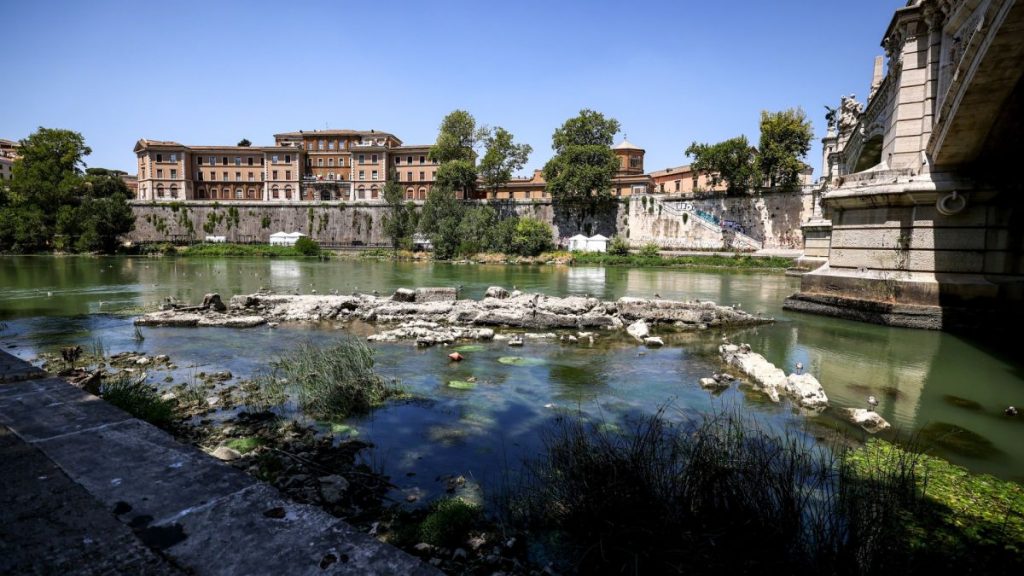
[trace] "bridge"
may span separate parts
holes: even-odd
[[[881,41],[886,57],[877,59],[866,104],[848,95],[827,115],[828,132],[823,141],[823,170],[818,217],[805,225],[806,254],[816,251],[827,259],[821,267],[803,277],[800,292],[786,300],[786,308],[899,326],[941,329],[976,323],[982,311],[1016,314],[1024,310],[1024,207],[1021,202],[1024,189],[1013,155],[1024,146],[1024,0],[912,0],[896,11]]]

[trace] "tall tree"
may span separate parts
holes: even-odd
[[[452,192],[457,191],[463,193],[463,198],[467,198],[469,194],[475,187],[478,176],[477,169],[470,160],[463,159],[459,159],[443,163],[438,168],[435,180],[435,186]]]
[[[431,159],[440,164],[456,160],[467,160],[475,163],[475,149],[479,142],[488,135],[487,127],[477,127],[475,118],[465,110],[458,109],[446,115],[440,126],[438,138],[429,153]]]
[[[496,127],[484,140],[486,150],[480,163],[479,170],[485,186],[492,190],[492,197],[496,197],[497,189],[508,182],[514,172],[524,167],[533,148],[528,144],[515,144],[511,133],[502,127]]]
[[[581,200],[610,197],[611,181],[619,167],[619,162],[611,147],[615,135],[621,126],[618,121],[591,110],[583,109],[578,116],[571,118],[555,131],[552,138],[552,145],[555,155],[545,166],[543,172],[550,193],[556,201]]]
[[[762,111],[760,125],[760,139],[757,157],[757,163],[761,178],[769,187],[790,190],[796,189],[799,185],[800,172],[806,167],[803,160],[810,149],[810,143],[813,136],[812,125],[800,107],[777,112]]]
[[[237,146],[240,147],[249,147],[252,145],[251,141],[246,138],[243,138],[242,140],[238,142]]]
[[[54,224],[57,208],[73,199],[81,184],[84,166],[83,158],[92,152],[81,134],[70,130],[41,128],[20,142],[19,157],[13,164],[10,192],[13,203],[34,205],[42,209],[46,215],[44,219],[50,225]]]
[[[755,160],[756,152],[750,145],[745,136],[740,136],[714,144],[709,144],[693,142],[685,153],[693,157],[692,168],[695,173],[707,175],[713,187],[725,182],[728,194],[743,194],[756,185],[758,180]]]
[[[382,195],[387,206],[384,221],[384,230],[391,242],[393,250],[397,250],[407,238],[411,237],[412,229],[409,208],[404,201],[404,191],[397,181],[397,175],[392,171],[387,182],[383,188]]]

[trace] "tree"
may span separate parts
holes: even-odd
[[[458,229],[463,215],[464,207],[450,188],[435,185],[428,194],[419,217],[419,230],[430,237],[434,252],[434,257],[438,259],[449,259],[457,253],[461,241]]]
[[[551,226],[545,222],[529,217],[518,218],[513,238],[513,251],[517,254],[525,256],[536,256],[545,251],[550,250],[553,245],[553,232]]]
[[[489,206],[477,206],[466,210],[459,224],[458,233],[460,239],[459,252],[467,256],[486,251],[495,250],[494,239],[494,234],[498,220],[497,212]]]
[[[398,250],[402,243],[411,236],[413,228],[410,216],[410,210],[404,201],[404,191],[398,183],[396,175],[393,170],[382,191],[383,198],[387,206],[383,224],[385,233],[390,240],[393,249]]]
[[[800,172],[806,167],[802,160],[810,149],[810,143],[813,136],[812,125],[800,107],[777,112],[762,111],[760,125],[760,139],[757,157],[757,164],[762,182],[767,181],[768,187],[789,190],[796,189],[799,185]]]
[[[610,197],[611,180],[619,169],[619,160],[610,148],[615,134],[619,131],[619,121],[605,117],[600,113],[584,108],[579,115],[568,120],[553,133],[552,147],[556,154],[545,166],[543,172],[549,192],[556,201],[581,200]]]
[[[502,127],[497,127],[484,139],[486,151],[479,165],[479,171],[485,186],[492,190],[492,196],[496,197],[497,189],[508,182],[514,172],[524,167],[532,150],[530,144],[514,144],[513,135]]]
[[[238,142],[237,146],[240,147],[249,147],[252,145],[251,141],[246,138],[243,138],[242,140]]]
[[[725,182],[728,194],[741,194],[746,192],[758,182],[755,160],[756,152],[750,145],[744,135],[715,144],[709,144],[693,142],[685,153],[693,157],[692,168],[694,172],[708,176],[713,187]]]
[[[480,141],[488,135],[487,127],[477,127],[475,119],[470,113],[464,110],[455,110],[447,115],[442,121],[436,143],[431,148],[429,154],[431,159],[440,164],[456,160],[467,160],[475,163],[475,148]]]
[[[475,187],[478,176],[476,169],[471,160],[457,159],[442,164],[438,167],[434,185],[453,191],[457,190],[463,193],[463,198],[467,198]]]
[[[12,203],[36,206],[43,210],[46,223],[52,227],[58,207],[72,201],[81,183],[84,165],[83,157],[91,153],[81,134],[73,131],[40,127],[35,133],[20,141],[19,158],[13,163],[10,190]]]

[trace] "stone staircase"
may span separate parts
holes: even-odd
[[[762,250],[763,242],[739,231],[721,226],[718,218],[711,214],[703,211],[686,208],[678,202],[666,202],[653,196],[648,198],[662,214],[668,214],[682,218],[685,215],[696,224],[705,228],[710,231],[721,235],[724,248],[728,248],[740,250]]]

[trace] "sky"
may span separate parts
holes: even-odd
[[[232,145],[246,137],[256,145],[273,144],[273,133],[328,128],[374,129],[393,133],[407,144],[432,144],[443,116],[454,109],[467,109],[481,124],[504,127],[534,148],[524,174],[550,159],[552,131],[586,107],[618,120],[629,140],[646,151],[645,169],[651,171],[688,163],[683,151],[693,142],[716,142],[742,134],[756,144],[760,111],[802,107],[813,122],[815,137],[807,161],[819,175],[825,105],[836,106],[841,95],[855,93],[863,100],[870,85],[873,58],[893,13],[906,0],[863,0],[855,5],[835,0],[484,1],[217,1],[199,2],[0,0],[0,35],[6,56],[0,75],[0,138],[20,140],[40,126],[78,130],[92,149],[87,165],[136,172],[134,145],[140,137],[196,145]]]

